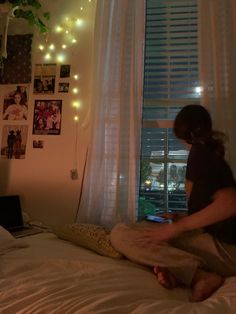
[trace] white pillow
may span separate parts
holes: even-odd
[[[0,255],[1,255],[12,249],[17,248],[21,248],[29,246],[24,242],[15,238],[5,229],[1,226],[0,227]]]

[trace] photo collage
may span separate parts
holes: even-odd
[[[69,82],[67,80],[70,76],[70,65],[60,65],[60,77],[56,91],[56,78],[57,64],[36,64],[35,67],[33,83],[33,94],[34,98],[33,111],[33,116],[32,135],[60,135],[61,131],[62,103],[62,99],[53,99],[47,96],[52,96],[56,93],[69,93]],[[25,158],[29,125],[32,119],[29,119],[28,111],[29,107],[29,85],[23,84],[19,84],[15,86],[11,85],[6,85],[5,93],[3,103],[3,107],[2,118],[4,123],[2,131],[1,158],[10,159],[23,159]],[[44,140],[38,138],[33,140],[32,147],[41,149],[44,148]]]

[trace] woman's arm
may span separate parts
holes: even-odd
[[[175,223],[175,227],[178,233],[181,233],[186,231],[190,231],[196,229],[202,228],[213,224],[227,219],[231,217],[236,216],[236,188],[225,188],[216,192],[213,202],[209,205],[201,210],[189,216],[185,217],[179,221]]]
[[[144,238],[146,238],[146,241],[152,240],[157,241],[167,241],[170,239],[178,236],[182,233],[193,230],[202,228],[213,224],[227,219],[231,217],[236,216],[236,188],[225,188],[218,191],[215,195],[213,202],[209,205],[196,213],[185,217],[171,224],[162,224],[155,228],[150,228],[150,230],[146,230],[145,235],[143,234]]]

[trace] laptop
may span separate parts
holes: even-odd
[[[5,196],[0,196],[0,225],[10,232],[13,236],[18,237],[22,237],[39,233],[43,232],[41,229],[33,227],[29,225],[25,225],[23,219],[23,218],[19,195],[9,195]]]

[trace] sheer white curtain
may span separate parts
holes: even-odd
[[[94,37],[93,75],[91,107],[89,121],[92,125],[91,138],[88,149],[88,156],[80,204],[76,221],[111,226],[120,221],[135,221],[136,216],[139,168],[141,120],[142,97],[143,91],[143,71],[145,4],[145,0],[98,0],[97,4]]]
[[[236,0],[199,0],[199,20],[200,30],[199,34],[200,42],[200,78],[203,89],[203,103],[211,111],[215,124],[215,128],[225,132],[229,139],[227,143],[227,156],[236,176],[236,89],[235,85],[236,79]]]

